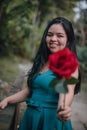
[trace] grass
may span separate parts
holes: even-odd
[[[18,69],[18,60],[14,58],[10,59],[12,58],[7,58],[3,57],[5,58],[0,58],[0,79],[1,79],[8,82],[14,82],[15,79],[18,74],[19,70]]]
[[[5,58],[7,57],[1,58],[0,56],[0,79],[8,82],[14,82],[17,76],[20,72],[18,66],[19,63],[24,63],[24,64],[28,63],[28,60],[25,60],[18,57],[11,57]]]

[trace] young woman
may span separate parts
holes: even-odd
[[[49,55],[57,52],[67,47],[68,48],[73,52],[76,54],[75,39],[73,28],[71,22],[64,18],[60,17],[53,19],[47,26],[42,37],[41,43],[37,53],[35,57],[33,65],[31,69],[28,74],[28,79],[27,84],[28,82],[28,87],[17,93],[2,100],[0,104],[0,108],[3,109],[10,103],[19,103],[25,101],[26,101],[27,107],[25,111],[24,115],[20,124],[19,130],[61,130],[62,128],[62,120],[64,123],[64,130],[72,130],[72,127],[70,119],[71,117],[71,106],[74,96],[74,94],[78,93],[80,88],[80,76],[78,66],[76,69],[72,74],[72,76],[78,79],[79,79],[79,83],[75,85],[68,85],[68,93],[66,94],[65,107],[66,108],[63,108],[64,94],[59,94],[57,93],[53,94],[51,89],[49,86],[50,81],[54,80],[53,79],[52,74],[53,74],[52,70],[50,70],[48,66],[49,66],[48,59]],[[61,111],[58,112],[59,108]]]

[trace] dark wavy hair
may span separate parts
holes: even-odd
[[[32,80],[32,79],[42,68],[48,60],[48,57],[51,52],[49,50],[46,43],[46,38],[48,31],[51,26],[51,25],[56,24],[61,24],[63,27],[67,35],[68,41],[67,47],[73,52],[76,54],[77,57],[76,51],[75,38],[75,37],[73,29],[72,24],[70,21],[65,18],[61,17],[56,17],[58,18],[55,18],[51,21],[49,22],[43,34],[39,48],[36,55],[34,59],[34,62],[32,67],[28,73],[28,81],[27,79],[28,86],[31,86]],[[81,77],[80,70],[79,73],[79,81],[76,86],[75,89],[75,94],[79,92],[80,91]]]

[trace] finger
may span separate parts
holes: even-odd
[[[66,115],[57,116],[60,118],[64,120],[67,120],[71,118],[71,114],[70,113]]]
[[[70,117],[64,118],[66,117],[58,117],[60,120],[64,122],[70,120]]]
[[[71,109],[67,108],[66,108],[58,113],[60,114],[58,115],[68,115],[66,114],[71,113]]]
[[[57,111],[57,113],[58,113],[65,110],[62,106],[60,106]]]
[[[62,122],[63,120],[64,122],[70,120],[70,117],[66,117],[68,118],[62,118]]]
[[[4,104],[5,105],[0,104],[0,109],[4,109],[6,105]]]
[[[71,117],[71,113],[67,113],[69,114],[64,115],[66,114],[59,115],[58,113],[57,116],[58,118],[65,121],[70,119]]]
[[[64,122],[68,120],[68,118],[58,117],[58,119]]]

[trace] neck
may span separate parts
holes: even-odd
[[[45,72],[45,71],[49,70],[48,63],[48,61],[43,67],[40,72],[41,73]]]

